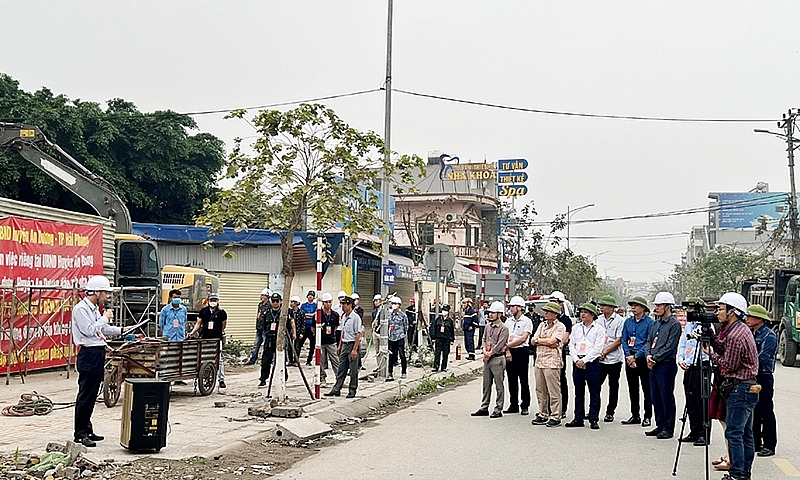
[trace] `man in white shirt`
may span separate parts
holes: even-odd
[[[604,346],[605,333],[601,325],[598,325],[596,321],[598,313],[597,307],[590,303],[584,303],[579,308],[580,316],[582,323],[574,325],[569,342],[570,355],[573,362],[572,376],[575,389],[575,418],[564,426],[569,427],[584,427],[584,418],[588,418],[591,426],[593,430],[599,429],[600,391],[600,369],[599,358]],[[590,403],[588,417],[585,415],[585,391],[588,384]]]
[[[73,340],[78,348],[76,366],[79,373],[78,384],[79,388],[76,400],[74,419],[74,441],[88,447],[96,446],[95,442],[103,440],[103,436],[95,434],[91,421],[94,407],[104,375],[106,336],[122,335],[123,331],[120,327],[109,326],[109,321],[113,316],[112,310],[107,310],[101,315],[98,307],[105,304],[112,289],[107,278],[103,276],[94,276],[89,278],[86,287],[86,297],[73,307],[71,326]]]
[[[530,336],[533,330],[532,321],[523,314],[525,303],[521,296],[513,296],[509,302],[511,316],[506,320],[505,325],[509,332],[509,336],[506,353],[506,368],[509,380],[510,405],[503,413],[518,413],[528,416],[531,397],[528,372],[530,355],[528,345]]]
[[[609,385],[609,399],[604,422],[613,422],[619,395],[619,381],[625,356],[621,345],[622,335],[625,319],[616,313],[616,301],[611,295],[603,295],[598,302],[601,313],[596,322],[604,328],[604,346],[600,356],[600,373],[601,389],[607,378]]]

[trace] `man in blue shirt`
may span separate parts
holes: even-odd
[[[759,367],[758,374],[756,378],[758,384],[762,387],[753,417],[753,432],[755,448],[759,457],[774,456],[777,442],[776,423],[773,400],[774,390],[774,381],[773,376],[778,339],[774,331],[765,325],[765,321],[770,319],[767,310],[759,305],[752,305],[747,309],[746,324],[753,330],[758,353]]]
[[[186,331],[187,309],[181,302],[181,292],[177,289],[170,290],[170,302],[161,309],[159,317],[159,326],[162,332],[162,336],[167,337],[169,341],[174,342],[184,341],[186,336]]]
[[[682,442],[692,442],[696,446],[704,446],[710,439],[710,427],[707,433],[703,425],[703,399],[701,394],[702,382],[702,368],[710,368],[708,355],[702,354],[701,359],[702,365],[696,361],[699,350],[697,346],[697,338],[701,330],[701,324],[697,322],[687,322],[680,340],[676,359],[679,367],[684,371],[684,378],[683,382],[685,397],[685,402],[690,427],[689,434],[678,440]],[[705,307],[705,303],[700,297],[690,297],[685,301]]]
[[[644,427],[651,426],[652,410],[652,402],[648,368],[645,356],[645,346],[654,322],[652,318],[646,313],[647,301],[640,295],[627,302],[634,314],[624,322],[622,337],[622,347],[624,352],[626,365],[625,370],[631,405],[631,418],[620,423],[628,425],[640,424]],[[640,382],[644,400],[644,418],[640,417],[640,403],[639,388]]]
[[[299,308],[305,313],[305,319],[303,341],[297,345],[297,350],[298,356],[306,338],[309,340],[309,352],[307,358],[306,365],[311,365],[311,362],[314,357],[316,343],[315,338],[315,328],[317,305],[315,300],[316,296],[315,291],[309,291],[307,294],[307,302],[302,304]]]

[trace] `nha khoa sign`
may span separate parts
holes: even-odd
[[[481,180],[497,179],[497,166],[493,163],[460,163],[459,157],[446,154],[442,154],[439,158],[440,168],[440,179],[450,181]]]

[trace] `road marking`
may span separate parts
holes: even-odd
[[[800,477],[800,473],[788,460],[784,459],[773,459],[773,461],[782,471],[786,476],[793,477]]]

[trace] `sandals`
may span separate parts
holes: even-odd
[[[725,461],[724,457],[720,457],[720,459],[718,460],[714,460],[710,463],[715,466],[718,465],[722,463],[726,463],[726,459]]]
[[[725,460],[721,458],[719,463],[717,463],[716,464],[717,461],[712,462],[712,464],[716,463],[715,465],[714,466],[715,470],[720,471],[726,471],[730,470],[730,462]]]

